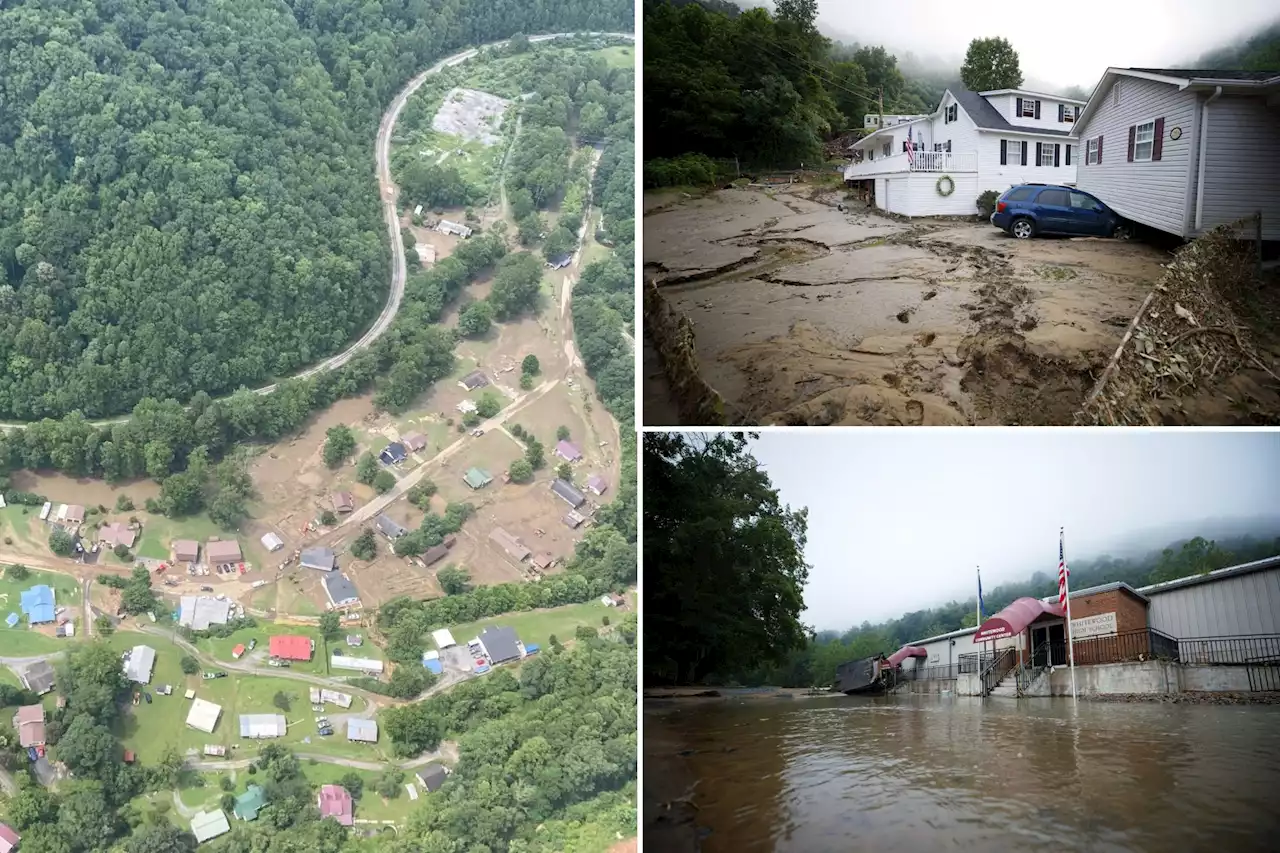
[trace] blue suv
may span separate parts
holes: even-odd
[[[990,219],[991,224],[1019,239],[1028,239],[1039,234],[1058,234],[1074,236],[1099,236],[1125,239],[1133,234],[1133,226],[1093,195],[1070,187],[1039,184],[1025,184],[1012,187],[999,197]]]

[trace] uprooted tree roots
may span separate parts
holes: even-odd
[[[1220,387],[1241,372],[1252,372],[1280,393],[1280,379],[1274,366],[1261,356],[1254,323],[1244,321],[1259,303],[1259,282],[1256,270],[1255,245],[1233,238],[1244,221],[1217,228],[1180,249],[1137,313],[1119,347],[1075,418],[1077,424],[1108,425],[1157,425],[1170,422],[1178,400]],[[1251,411],[1245,419],[1262,423],[1280,423],[1280,411]]]

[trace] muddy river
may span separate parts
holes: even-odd
[[[1280,707],[1080,703],[1077,710],[1069,700],[1006,701],[920,696],[912,697],[645,703],[645,836],[647,849],[722,851],[1021,851],[1207,851],[1236,853],[1280,850]]]

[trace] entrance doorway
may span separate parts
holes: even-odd
[[[1031,631],[1033,666],[1062,666],[1067,664],[1067,654],[1064,622],[1031,626]]]

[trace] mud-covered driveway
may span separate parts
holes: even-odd
[[[799,185],[781,190],[733,189],[700,198],[651,196],[646,199],[644,258],[647,277],[658,279],[661,295],[694,322],[700,373],[730,404],[740,422],[769,424],[1068,424],[1161,270],[1166,254],[1142,244],[1088,238],[1017,241],[984,223],[953,222],[902,223],[869,212],[839,212],[836,193],[822,194]],[[645,364],[646,378],[659,370]]]

